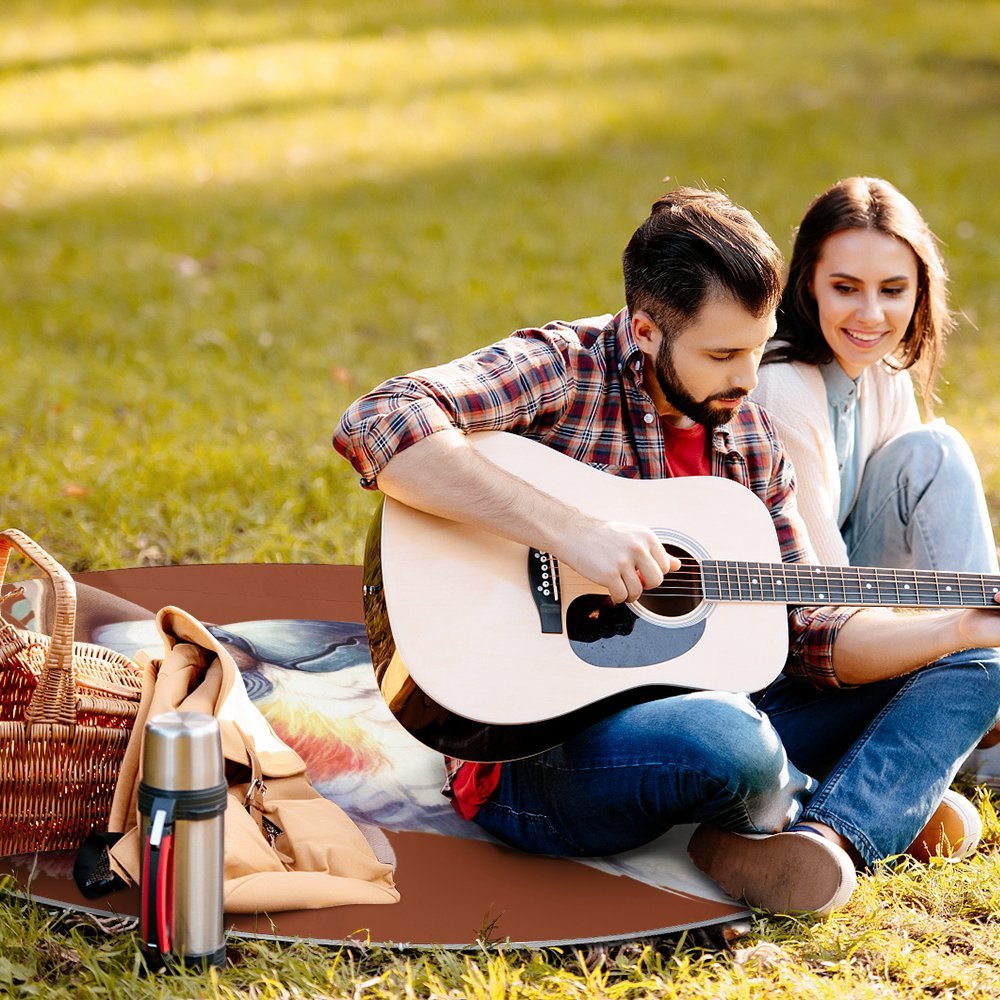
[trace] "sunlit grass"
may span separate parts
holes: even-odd
[[[172,51],[147,61],[107,58],[0,78],[0,132],[5,139],[0,165],[13,178],[4,195],[7,206],[45,205],[99,191],[257,182],[320,167],[328,180],[355,184],[360,177],[388,178],[426,169],[598,142],[620,123],[663,111],[662,68],[699,59],[707,51],[739,51],[739,30],[701,23],[672,25],[651,43],[640,18],[623,16],[622,23],[574,26],[527,21],[484,29],[443,26],[415,31],[390,23],[382,34],[312,39],[298,38]]]
[[[2,503],[8,519],[38,534],[72,565],[259,559],[356,560],[369,503],[327,444],[329,432],[350,397],[392,372],[446,359],[523,325],[617,309],[621,301],[618,251],[668,174],[677,182],[721,186],[755,210],[783,244],[807,199],[837,176],[853,172],[886,173],[914,197],[948,245],[958,303],[970,318],[955,341],[952,372],[983,372],[976,350],[989,350],[1000,297],[994,276],[1000,209],[982,195],[996,175],[995,108],[999,79],[989,40],[1000,19],[996,3],[930,4],[849,8],[836,4],[595,2],[575,4],[347,4],[129,4],[7,4],[0,40],[0,293],[8,364],[2,412],[11,445]],[[991,497],[999,494],[988,422],[977,419],[971,394],[945,387],[946,412],[980,451]],[[925,141],[947,129],[948,144]]]
[[[44,984],[45,997],[99,998],[110,994],[140,998],[220,996],[230,998],[355,997],[382,1000],[397,997],[509,998],[602,997],[618,1000],[684,997],[725,998],[840,998],[951,996],[987,1000],[1000,994],[1000,922],[1000,859],[994,802],[984,797],[979,801],[986,828],[986,847],[966,864],[905,865],[863,877],[850,905],[827,919],[756,916],[748,933],[727,949],[707,948],[692,935],[608,949],[564,948],[539,952],[502,947],[495,951],[401,953],[384,949],[352,950],[231,940],[226,969],[209,974],[145,977],[139,969],[133,932],[101,933],[79,919],[65,919],[7,897],[0,909],[0,987],[8,986],[10,995],[29,995],[31,984]]]

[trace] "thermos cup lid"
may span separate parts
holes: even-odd
[[[146,722],[142,780],[145,785],[160,789],[182,791],[212,788],[224,782],[224,768],[219,727],[216,718],[208,714],[195,712],[173,711],[154,716]]]

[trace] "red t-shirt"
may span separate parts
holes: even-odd
[[[707,429],[701,424],[680,428],[667,423],[661,418],[661,425],[665,440],[665,460],[670,477],[699,476],[710,475],[709,440]],[[479,763],[467,762],[461,766],[451,783],[452,806],[463,819],[472,819],[480,807],[492,794],[500,780],[502,763]]]
[[[709,439],[705,425],[697,424],[690,427],[676,427],[661,418],[660,422],[665,440],[665,460],[671,479],[689,476],[710,476]]]

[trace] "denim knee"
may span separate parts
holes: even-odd
[[[949,669],[949,679],[962,694],[970,706],[978,706],[981,710],[981,729],[983,734],[992,727],[1000,714],[1000,649],[994,648],[964,650],[944,658],[936,663]]]
[[[889,441],[869,458],[869,464],[873,469],[882,464],[896,471],[901,485],[906,482],[921,492],[940,476],[952,486],[956,477],[971,477],[977,485],[980,479],[974,456],[963,436],[942,419],[904,433]]]
[[[704,718],[701,739],[716,763],[719,777],[743,794],[752,796],[769,794],[781,786],[787,770],[787,758],[781,741],[765,715],[757,710],[745,695],[726,692],[705,692],[705,696],[711,699],[712,709]]]
[[[969,446],[958,432],[940,420],[897,436],[872,455],[866,464],[854,509],[842,528],[852,564],[882,565],[895,567],[988,573],[998,572],[996,549],[979,471]]]
[[[747,833],[770,833],[779,831],[797,819],[804,805],[816,787],[814,779],[802,772],[790,762],[780,738],[767,717],[753,706],[746,696],[714,693],[713,728],[703,736],[714,756],[717,779],[722,783],[728,803],[707,820],[714,825]]]

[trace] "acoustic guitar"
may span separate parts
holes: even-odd
[[[418,740],[443,753],[469,760],[508,760],[541,752],[620,708],[685,689],[747,691],[761,690],[780,673],[788,653],[788,605],[994,608],[1000,577],[976,574],[783,563],[771,516],[760,498],[737,483],[716,476],[636,481],[610,475],[518,435],[490,432],[470,435],[469,442],[492,462],[596,518],[647,524],[682,565],[629,604],[613,605],[606,592],[548,554],[384,498],[369,530],[364,567],[365,618],[378,685],[393,714]]]

